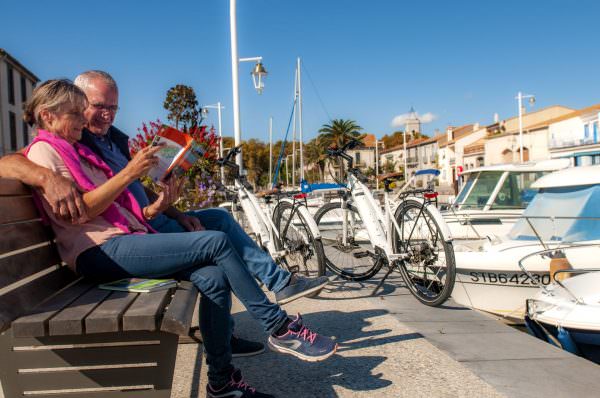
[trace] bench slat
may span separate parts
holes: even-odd
[[[0,212],[0,224],[31,220],[40,218],[31,196],[23,197],[10,197],[0,196],[0,209],[5,209],[9,210]]]
[[[0,196],[8,196],[27,195],[31,193],[30,188],[17,180],[9,179],[4,179],[0,178]]]
[[[161,290],[154,292],[140,294],[137,299],[123,316],[123,330],[146,330],[153,331],[157,329],[166,305],[171,297],[172,288],[168,290]]]
[[[167,332],[179,335],[187,335],[189,331],[198,294],[198,291],[194,285],[188,281],[181,281],[164,315],[161,325],[161,330]]]
[[[0,225],[0,235],[2,238],[0,241],[0,254],[2,254],[21,249],[53,239],[52,233],[50,229],[42,224],[40,220],[16,224]]]
[[[31,313],[16,320],[12,323],[13,333],[15,337],[40,337],[48,335],[48,321],[58,312],[67,306],[87,291],[94,287],[93,284],[81,281],[58,294]]]
[[[66,267],[61,268],[43,276],[31,282],[0,297],[0,332],[6,330],[14,319],[29,312],[40,303],[78,278],[78,276]]]
[[[4,287],[50,267],[56,265],[60,265],[62,261],[54,246],[48,245],[0,259],[0,288]]]
[[[62,310],[49,321],[49,335],[71,335],[84,334],[84,319],[96,306],[110,294],[110,291],[97,288],[92,288]]]
[[[139,294],[117,291],[113,291],[111,295],[87,316],[85,320],[86,333],[94,333],[113,332],[120,331],[122,315],[136,298]]]

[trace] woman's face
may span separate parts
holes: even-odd
[[[73,106],[62,111],[54,113],[51,121],[48,126],[50,131],[60,136],[72,144],[76,143],[81,138],[82,130],[86,123],[86,120],[84,114],[85,107],[79,106]]]

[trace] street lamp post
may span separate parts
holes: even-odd
[[[263,80],[267,73],[262,63],[262,57],[242,58],[238,58],[237,35],[236,0],[230,0],[230,27],[232,78],[233,104],[234,132],[234,138],[235,146],[239,146],[241,142],[240,106],[239,105],[239,62],[257,62],[252,72],[254,87],[260,95],[264,87]],[[242,173],[243,166],[241,152],[236,156],[236,161]]]
[[[519,128],[520,156],[520,163],[524,163],[523,150],[524,152],[523,143],[523,124],[522,120],[523,108],[522,102],[524,98],[529,100],[530,105],[533,105],[535,102],[535,95],[524,95],[520,92],[518,92],[518,96],[514,98],[518,101]]]
[[[217,102],[217,104],[207,105],[202,106],[202,112],[205,117],[208,113],[208,109],[217,109],[218,117],[218,123],[219,145],[219,157],[222,158],[223,156],[223,150],[222,127],[222,115],[221,110],[225,108],[221,104],[221,102]],[[220,169],[221,185],[225,185],[224,167],[222,165]]]

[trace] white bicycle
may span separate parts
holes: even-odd
[[[224,158],[217,160],[219,164],[230,169],[230,174],[234,179],[234,189],[231,196],[231,209],[237,221],[244,227],[248,228],[259,245],[270,254],[277,263],[292,272],[299,272],[310,277],[325,275],[325,261],[320,232],[316,223],[306,207],[306,195],[300,192],[282,192],[275,190],[254,194],[245,177],[239,173],[239,167],[232,160],[241,150],[241,146],[231,149]],[[266,205],[264,209],[259,202],[259,195],[263,198]]]
[[[349,142],[339,149],[327,149],[329,157],[345,160],[347,164],[346,190],[340,191],[341,201],[325,204],[315,215],[324,247],[326,267],[334,273],[348,280],[361,281],[373,277],[385,265],[389,267],[388,271],[375,289],[373,295],[393,270],[398,270],[412,294],[421,302],[427,305],[436,306],[446,301],[453,289],[455,278],[455,259],[449,230],[436,207],[437,195],[431,188],[406,190],[402,193],[396,206],[388,197],[398,176],[391,175],[382,177],[384,185],[384,203],[383,210],[366,184],[367,179],[359,169],[353,167],[353,158],[345,152],[361,144],[357,139],[351,137]]]

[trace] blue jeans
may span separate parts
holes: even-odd
[[[218,231],[203,231],[178,233],[126,235],[113,238],[103,244],[84,251],[77,257],[77,271],[84,276],[99,281],[107,281],[127,277],[142,277],[149,278],[174,277],[189,280],[202,292],[200,326],[203,336],[209,368],[209,379],[212,384],[220,384],[231,369],[231,351],[230,342],[232,322],[230,313],[231,305],[231,291],[237,296],[252,316],[260,322],[266,332],[271,333],[283,326],[287,319],[287,314],[276,304],[271,303],[258,285],[226,233]]]
[[[277,265],[268,253],[261,249],[233,218],[227,210],[220,208],[212,208],[208,209],[188,212],[185,214],[196,217],[207,230],[216,231],[220,231],[226,233],[238,254],[243,260],[250,272],[258,279],[264,283],[268,290],[276,293],[286,287],[290,279],[291,274]],[[168,217],[162,217],[149,221],[153,228],[162,233],[169,233],[188,232],[176,220]]]

